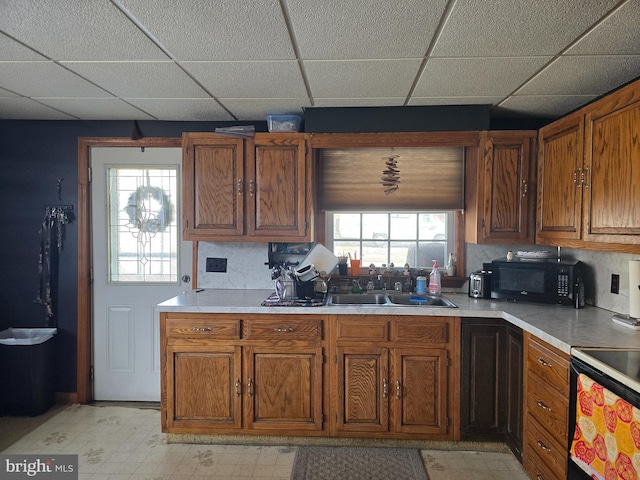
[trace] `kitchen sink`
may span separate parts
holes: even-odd
[[[386,294],[374,293],[352,294],[347,293],[341,294],[331,293],[328,298],[327,305],[383,305],[388,304],[388,300]]]
[[[329,294],[326,304],[330,306],[340,305],[375,306],[407,306],[430,307],[458,308],[455,304],[445,297],[438,295],[429,295],[419,296],[410,294],[392,293],[383,293],[377,292],[360,294],[346,293],[333,293]]]
[[[391,305],[403,306],[407,305],[414,306],[443,307],[450,308],[458,308],[455,304],[448,299],[439,295],[423,295],[401,294],[390,294],[388,297]]]

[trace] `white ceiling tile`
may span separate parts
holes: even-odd
[[[109,93],[93,85],[89,82],[51,61],[42,62],[0,62],[0,87],[4,88],[28,97],[110,97]]]
[[[578,42],[565,53],[569,55],[623,54],[640,55],[640,3],[636,0],[629,0],[614,12],[596,28]]]
[[[506,96],[515,90],[552,58],[550,57],[507,57],[503,58],[453,58],[449,59],[433,58],[428,61],[413,93],[417,97],[466,96]]]
[[[498,117],[533,116],[555,118],[562,116],[596,98],[595,96],[540,96],[533,95],[529,96],[514,96],[509,98],[494,109],[493,114]]]
[[[240,120],[253,121],[265,120],[267,114],[290,114],[303,115],[303,108],[312,106],[307,98],[299,99],[229,99],[223,98],[219,100]]]
[[[203,90],[173,62],[64,62],[65,66],[97,84],[117,96],[124,98],[128,97],[135,98],[193,98],[208,97],[207,93]]]
[[[127,101],[152,115],[159,120],[172,121],[228,121],[235,119],[219,105],[214,99],[208,98],[200,98],[192,99],[188,98],[174,99],[164,99],[148,98],[146,99],[127,99]]]
[[[389,98],[377,97],[371,98],[314,98],[314,107],[364,107],[387,106],[403,106],[406,97],[393,97]]]
[[[14,93],[4,89],[0,87],[0,97],[8,98],[11,97],[18,97],[21,96]]]
[[[292,98],[305,97],[307,94],[298,63],[294,61],[278,61],[276,62],[181,62],[182,66],[187,70],[216,97],[239,98]]]
[[[421,60],[416,58],[408,60],[364,60],[342,61],[305,61],[304,64],[313,97],[330,98],[391,97],[406,97],[417,73]]]
[[[382,59],[423,57],[426,53],[431,39],[438,25],[446,4],[446,0],[432,0],[428,2],[421,0],[390,1],[386,0],[329,2],[313,0],[287,0],[287,4],[295,36],[303,59]]]
[[[488,97],[482,96],[463,96],[441,97],[418,97],[412,96],[407,105],[485,105],[495,105],[504,99],[504,96],[492,96]]]
[[[39,0],[35,1],[13,0],[3,0],[0,18],[0,30],[29,45],[39,52],[55,60],[166,60],[166,55],[156,46],[116,7],[110,1],[82,0]]]
[[[74,120],[75,118],[64,113],[56,110],[25,97],[5,98],[0,97],[0,119],[50,120]]]
[[[516,93],[520,95],[599,95],[605,93],[611,89],[611,85],[621,85],[635,78],[640,76],[640,56],[562,56],[553,62]]]
[[[0,61],[29,61],[46,60],[46,58],[8,37],[0,33]]]
[[[464,0],[456,2],[451,15],[446,23],[433,51],[433,56],[450,56],[454,57],[489,56],[554,55],[560,52],[616,4],[620,0],[550,0],[538,1],[506,0]]]
[[[153,117],[117,98],[36,98],[37,101],[56,109],[60,110],[81,120],[153,120]]]
[[[120,0],[122,4],[179,60],[238,60],[291,59],[295,57],[278,0],[224,1],[215,1],[189,0],[177,2],[173,0]]]

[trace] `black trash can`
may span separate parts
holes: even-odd
[[[25,415],[33,416],[41,414],[50,409],[54,402],[56,372],[55,367],[55,341],[54,337],[57,332],[57,328],[10,328],[0,332],[0,415]]]

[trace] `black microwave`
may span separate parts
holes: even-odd
[[[555,259],[543,259],[527,260],[516,258],[510,261],[505,258],[493,260],[491,264],[492,275],[491,298],[498,299],[574,306],[578,308],[584,306],[583,263],[579,261],[559,261]]]

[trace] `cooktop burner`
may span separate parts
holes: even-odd
[[[277,306],[300,307],[307,307],[322,306],[326,304],[324,298],[302,299],[297,299],[281,300],[275,292],[260,304],[263,306]]]

